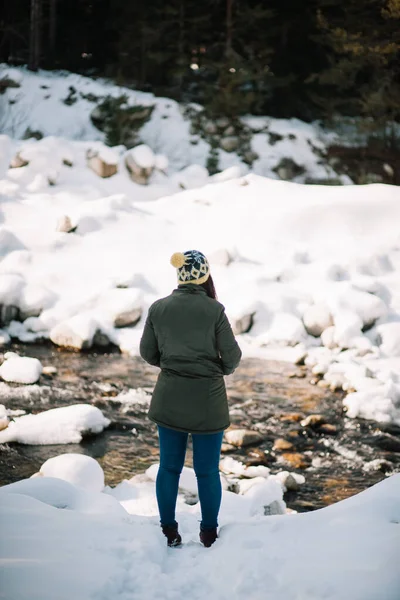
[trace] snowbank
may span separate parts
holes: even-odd
[[[0,432],[0,443],[17,442],[23,444],[33,445],[37,444],[42,445],[79,443],[85,435],[99,433],[111,423],[97,407],[85,404],[78,404],[65,407],[52,409],[35,415],[25,415],[15,419],[6,429]]]
[[[235,495],[235,511],[230,505],[232,518],[227,518],[220,532],[220,537],[210,550],[205,550],[198,542],[198,512],[193,506],[177,513],[185,545],[179,550],[167,548],[155,515],[136,513],[127,518],[119,501],[104,494],[90,494],[60,480],[40,478],[20,482],[0,489],[0,503],[2,515],[2,542],[0,551],[2,559],[2,592],[14,600],[69,600],[73,598],[144,598],[151,600],[167,597],[184,598],[189,594],[195,600],[218,598],[222,600],[247,598],[338,600],[349,597],[353,600],[397,600],[400,587],[400,575],[398,570],[400,505],[400,475],[394,475],[364,492],[330,507],[302,515],[248,516],[246,498],[225,492],[223,500]],[[136,483],[137,495],[148,496],[148,483]]]

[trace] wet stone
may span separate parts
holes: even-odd
[[[374,440],[374,444],[380,448],[384,450],[391,452],[400,453],[400,439],[392,435],[388,434],[381,434],[376,436]]]
[[[319,426],[318,431],[320,433],[322,433],[328,435],[337,435],[338,431],[337,427],[335,425],[327,423],[324,423]]]
[[[283,422],[287,422],[285,421],[292,422],[299,422],[303,420],[304,418],[304,414],[300,413],[288,413],[281,416],[280,419]]]
[[[282,438],[278,438],[280,439],[275,440],[273,447],[274,452],[275,451],[284,451],[293,449],[293,443],[290,442]]]
[[[309,462],[303,454],[294,452],[294,453],[286,452],[282,454],[282,458],[286,464],[295,469],[304,469],[309,466]]]
[[[326,420],[324,416],[320,414],[313,414],[308,416],[304,419],[301,422],[302,427],[307,427],[318,428],[323,424],[327,421]]]

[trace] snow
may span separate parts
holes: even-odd
[[[38,381],[42,372],[42,366],[39,360],[35,358],[14,356],[12,356],[5,360],[0,367],[0,376],[4,381],[23,384],[33,384]]]
[[[199,506],[189,506],[179,497],[178,518],[184,542],[182,549],[168,549],[159,527],[154,494],[154,483],[140,480],[125,482],[107,494],[85,491],[59,479],[39,477],[0,488],[0,502],[2,518],[1,570],[2,590],[6,597],[15,600],[50,600],[126,598],[183,598],[189,595],[195,600],[214,598],[221,600],[248,598],[278,600],[297,600],[302,597],[317,600],[374,600],[378,598],[397,600],[400,583],[398,560],[400,549],[399,520],[400,475],[394,475],[362,493],[326,508],[304,514],[265,516],[261,513],[251,514],[252,502],[265,502],[276,496],[271,486],[241,495],[223,492],[220,537],[210,549],[205,550],[198,542]]]
[[[7,121],[0,142],[1,171],[0,188],[0,305],[12,311],[19,310],[23,321],[2,325],[2,338],[7,342],[9,336],[27,342],[43,338],[78,349],[91,347],[98,332],[129,354],[136,355],[148,307],[157,299],[168,294],[176,284],[175,273],[168,264],[171,253],[197,247],[210,257],[218,294],[232,322],[252,314],[255,321],[250,331],[237,336],[245,356],[294,360],[307,353],[307,364],[334,389],[342,388],[349,393],[349,414],[399,423],[396,389],[400,367],[400,188],[386,185],[309,186],[300,184],[307,177],[331,177],[311,146],[323,151],[333,134],[299,121],[249,117],[243,121],[255,131],[252,148],[260,154],[251,174],[236,154],[219,151],[221,173],[210,177],[205,167],[210,148],[203,139],[191,144],[190,124],[176,102],[72,74],[56,72],[35,74],[20,68],[19,88],[8,88],[3,99],[19,99],[10,109],[16,118]],[[118,96],[126,92],[129,106],[154,105],[150,120],[140,130],[141,145],[128,151],[123,147],[109,148],[104,145],[104,136],[89,120],[95,104],[83,96]],[[137,153],[139,162],[156,168],[146,187],[132,182],[125,166],[126,152]],[[118,161],[118,173],[107,179],[99,178],[87,165],[88,150]],[[293,183],[278,180],[274,170],[281,158],[290,158],[308,170]],[[41,141],[21,139],[28,125],[46,135]],[[7,169],[10,158],[18,153],[30,162],[26,167]],[[74,232],[56,231],[60,217],[68,217]],[[72,85],[76,90],[77,101],[70,107],[63,102]]]
[[[61,479],[68,482],[77,487],[93,492],[102,492],[104,488],[104,474],[103,470],[97,461],[89,456],[81,454],[69,453],[59,455],[49,459],[42,465],[39,472],[33,476],[52,477]]]
[[[21,416],[9,424],[8,428],[0,432],[0,443],[18,442],[22,444],[41,445],[79,443],[85,435],[99,433],[110,424],[110,420],[106,418],[98,408],[87,404],[77,404],[70,406],[52,409],[41,413]]]

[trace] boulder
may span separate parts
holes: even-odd
[[[280,179],[285,180],[291,180],[305,173],[305,169],[303,166],[299,165],[294,161],[290,158],[282,158],[279,164],[272,170],[278,175]]]
[[[209,120],[204,123],[203,128],[204,132],[209,135],[215,135],[217,132],[218,131],[217,126],[213,121]]]
[[[18,151],[17,153],[12,159],[9,166],[11,168],[20,168],[28,165],[29,161],[22,157],[20,153]]]
[[[42,372],[42,366],[39,360],[35,358],[26,357],[22,357],[12,354],[12,356],[4,361],[0,368],[0,376],[4,381],[8,382],[26,384],[32,384],[38,381]]]
[[[235,335],[246,333],[250,331],[253,325],[255,312],[246,314],[239,318],[233,321],[233,331]]]
[[[320,337],[324,330],[333,325],[333,318],[328,307],[324,304],[315,304],[306,309],[303,315],[303,322],[307,333],[315,337]]]
[[[102,156],[96,151],[88,150],[86,157],[88,167],[94,171],[97,175],[103,178],[107,178],[112,176],[116,174],[118,170],[118,165],[116,161],[111,158],[107,158]]]
[[[99,306],[100,310],[106,312],[108,317],[112,319],[113,326],[118,328],[130,326],[134,326],[140,319],[142,315],[143,295],[139,289],[133,288],[118,288],[107,291],[100,299]]]
[[[74,231],[75,227],[72,223],[70,217],[66,215],[64,215],[59,218],[57,222],[56,231],[59,232],[69,233]]]
[[[7,428],[9,423],[9,421],[6,409],[4,405],[0,405],[0,431],[1,431]]]
[[[276,451],[283,451],[290,450],[294,447],[292,443],[282,438],[277,438],[279,439],[276,439],[273,445],[273,450]]]
[[[239,147],[240,142],[238,137],[234,136],[229,136],[222,138],[220,141],[220,147],[225,151],[230,153],[236,151]]]
[[[125,159],[125,164],[133,181],[141,185],[147,185],[156,165],[156,157],[148,146],[142,145],[135,147],[126,154]]]
[[[264,439],[262,435],[258,432],[244,429],[234,429],[226,431],[225,435],[225,439],[227,443],[240,448],[246,446],[259,444]]]
[[[80,350],[89,348],[92,346],[94,336],[98,328],[97,322],[89,315],[84,314],[82,315],[77,315],[71,318],[61,322],[54,326],[50,331],[50,338],[53,343],[59,346]]]
[[[219,117],[215,122],[217,128],[221,130],[225,130],[230,125],[230,121],[229,118],[225,117]]]

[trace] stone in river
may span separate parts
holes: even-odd
[[[301,422],[302,427],[308,427],[317,428],[319,427],[326,422],[326,420],[324,416],[319,414],[313,414],[308,416],[304,419]]]
[[[277,438],[274,443],[273,448],[274,451],[278,450],[279,451],[290,450],[294,447],[292,443],[282,438]]]
[[[225,436],[227,443],[240,448],[241,447],[259,444],[264,438],[258,432],[244,429],[234,429],[226,431]]]
[[[287,464],[296,469],[303,469],[308,467],[308,463],[305,456],[299,453],[292,453],[286,452],[282,454],[282,457]]]

